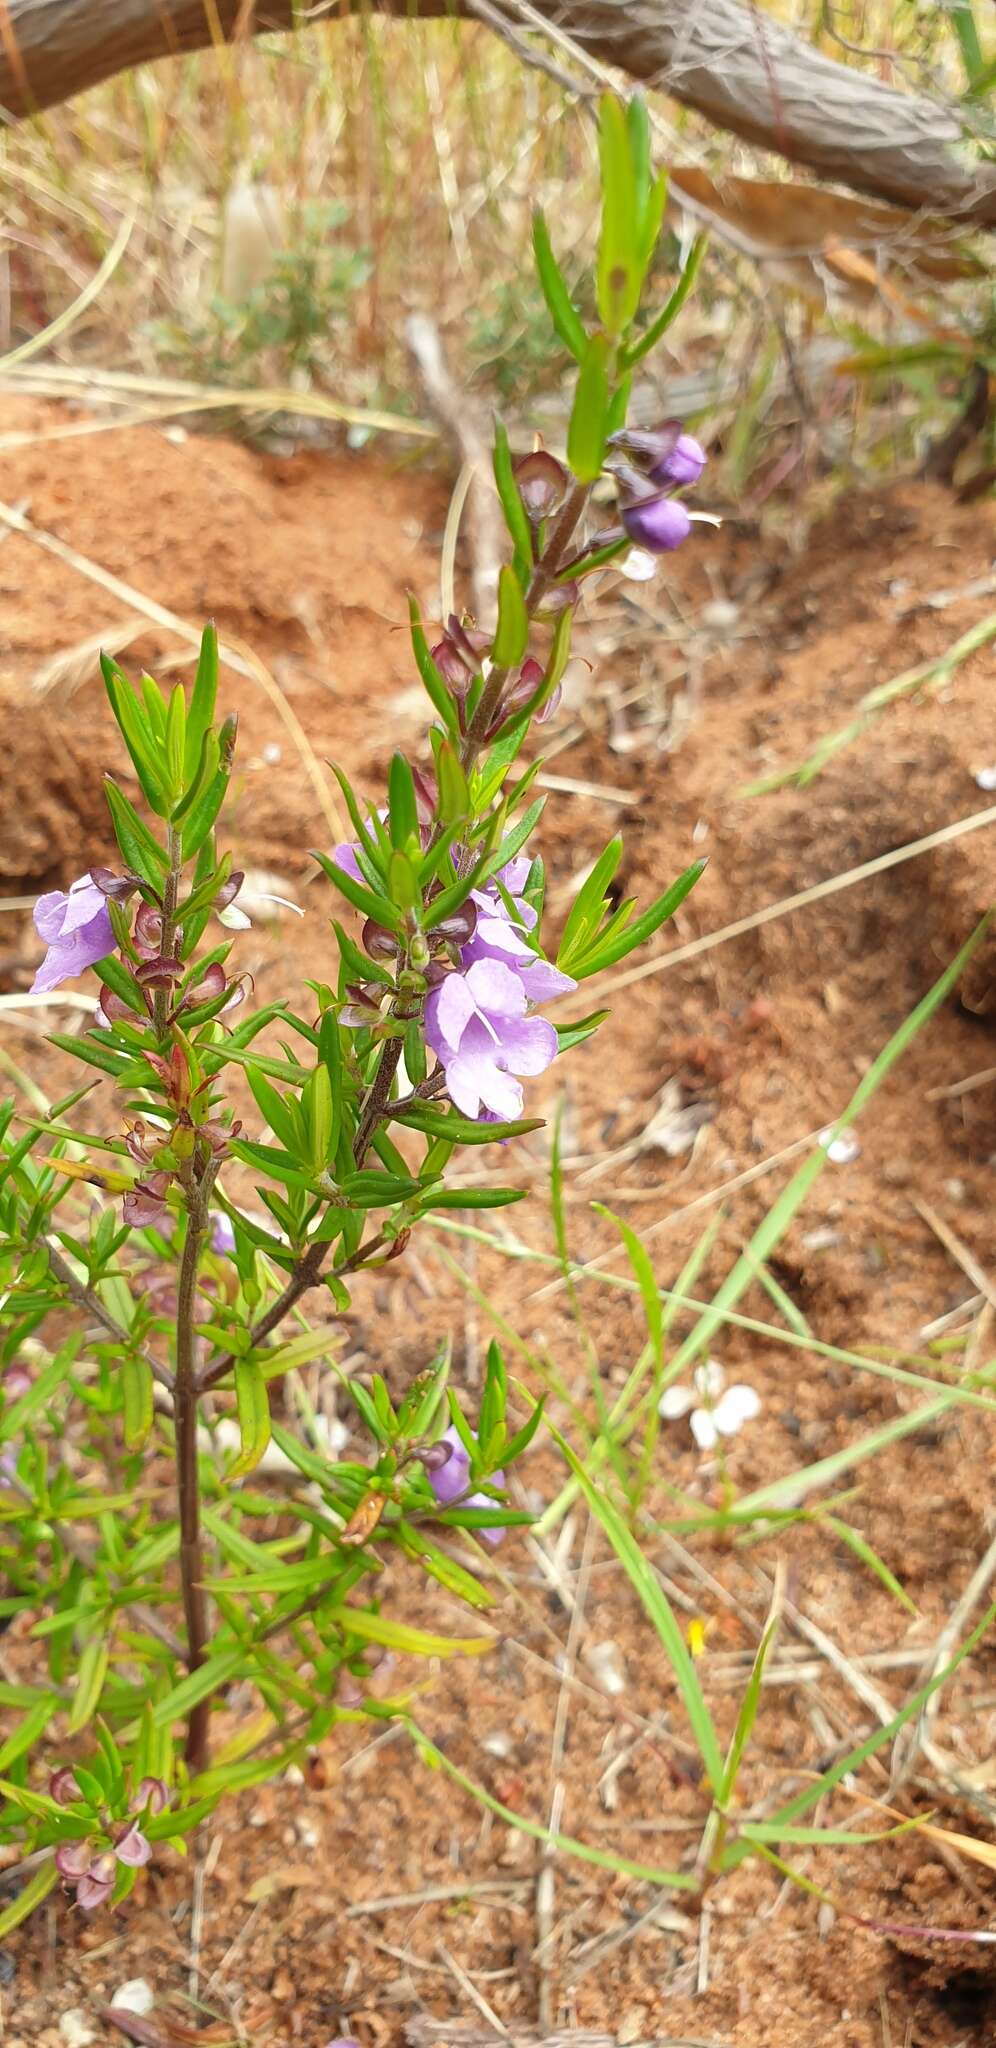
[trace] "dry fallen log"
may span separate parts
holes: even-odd
[[[996,226],[996,166],[972,162],[958,152],[962,134],[956,115],[927,98],[904,93],[822,54],[759,8],[731,0],[536,0],[536,11],[568,32],[584,50],[702,113],[716,125],[873,198]],[[62,102],[88,86],[143,62],[202,48],[220,32],[229,39],[290,28],[301,9],[293,0],[150,0],[0,0],[0,110],[13,120]],[[385,14],[474,15],[476,0],[362,0]],[[361,0],[343,0],[341,12],[351,11]],[[514,0],[506,0],[510,22],[515,22]]]

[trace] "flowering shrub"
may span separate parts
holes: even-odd
[[[423,1365],[396,1401],[379,1375],[344,1382],[373,1447],[368,1462],[335,1462],[316,1433],[298,1435],[271,1412],[271,1383],[327,1350],[327,1331],[304,1322],[307,1300],[342,1313],[362,1277],[398,1258],[430,1211],[513,1203],[517,1188],[448,1189],[446,1170],[459,1147],[513,1140],[536,1127],[526,1084],[599,1027],[600,1014],[560,1027],[547,1007],[649,939],[696,882],[697,863],[642,913],[608,899],[622,847],[608,846],[577,896],[553,960],[547,959],[535,757],[522,764],[528,735],[556,703],[584,581],[638,543],[655,554],[676,546],[694,520],[677,493],[697,482],[705,455],[674,422],[649,435],[625,428],[631,372],[679,308],[687,278],[658,317],[637,325],[642,286],[660,226],[665,186],[651,171],[645,111],[607,99],[602,109],[603,221],[598,266],[599,330],[585,332],[539,219],[535,242],[542,289],[558,333],[579,364],[565,460],[539,449],[516,461],[499,426],[493,467],[510,539],[494,631],[453,615],[434,641],[411,604],[412,655],[434,714],[423,759],[392,758],[385,804],[370,809],[337,770],[353,837],[317,859],[332,892],[334,946],[301,995],[251,1010],[235,953],[241,879],[222,840],[237,720],[217,717],[218,646],[209,627],[191,691],[132,684],[112,659],[102,662],[107,693],[142,797],[140,809],[110,776],[105,786],[120,859],[39,900],[34,921],[46,949],[34,986],[43,993],[87,971],[100,983],[100,1009],[85,1036],[53,1040],[85,1067],[82,1083],[43,1119],[0,1114],[0,1507],[6,1616],[27,1615],[48,1661],[42,1680],[0,1685],[0,1703],[16,1717],[0,1749],[0,1839],[22,1848],[24,1887],[0,1918],[4,1932],[61,1881],[85,1912],[124,1898],[157,1844],[186,1836],[226,1793],[280,1770],[339,1721],[406,1713],[405,1696],[374,1697],[367,1681],[383,1653],[441,1657],[486,1647],[478,1638],[444,1638],[383,1610],[377,1588],[389,1549],[478,1611],[491,1604],[473,1549],[530,1518],[509,1505],[505,1480],[540,1425],[540,1410],[519,1396],[513,1420],[503,1357],[492,1346],[477,1416],[465,1415],[442,1355]],[[299,1480],[292,1511],[260,1482],[272,1451]],[[244,1122],[232,1111],[231,1076],[247,1081],[257,1114]],[[222,1715],[237,1686],[242,1716]]]

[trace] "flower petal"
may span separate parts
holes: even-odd
[[[466,1027],[476,1012],[475,996],[471,988],[469,976],[454,972],[441,985],[435,1007],[435,1027],[445,1048],[450,1047],[454,1053],[459,1050]]]
[[[679,1383],[675,1383],[667,1388],[661,1396],[658,1405],[658,1413],[664,1420],[677,1420],[687,1415],[694,1405],[696,1397],[692,1389]]]
[[[474,1002],[478,1009],[489,1017],[523,1017],[527,1006],[527,998],[520,978],[511,968],[500,961],[482,959],[475,962],[469,969],[465,978]]]
[[[760,1398],[754,1389],[744,1384],[735,1384],[728,1388],[712,1412],[715,1428],[721,1435],[730,1436],[737,1434],[745,1422],[753,1419],[762,1411]]]
[[[714,1411],[699,1408],[692,1411],[690,1418],[690,1427],[696,1443],[701,1450],[713,1450],[719,1439],[719,1432],[715,1424]]]

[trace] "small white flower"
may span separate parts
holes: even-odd
[[[721,1438],[735,1436],[745,1423],[760,1414],[762,1404],[756,1391],[742,1382],[726,1387],[724,1370],[718,1361],[710,1359],[694,1373],[692,1387],[676,1384],[666,1389],[659,1402],[659,1414],[666,1420],[680,1419],[687,1415],[695,1442],[703,1450],[713,1450]]]

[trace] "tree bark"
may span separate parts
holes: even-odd
[[[593,55],[704,114],[714,124],[868,196],[987,226],[996,225],[996,166],[972,162],[958,151],[962,133],[956,116],[927,98],[906,94],[820,53],[754,5],[732,0],[537,0],[537,9]],[[138,64],[207,46],[219,27],[229,41],[291,26],[302,10],[292,0],[161,0],[0,0],[0,114],[16,120],[64,101],[85,88]],[[474,14],[474,0],[340,0],[343,14],[362,4],[398,17]]]

